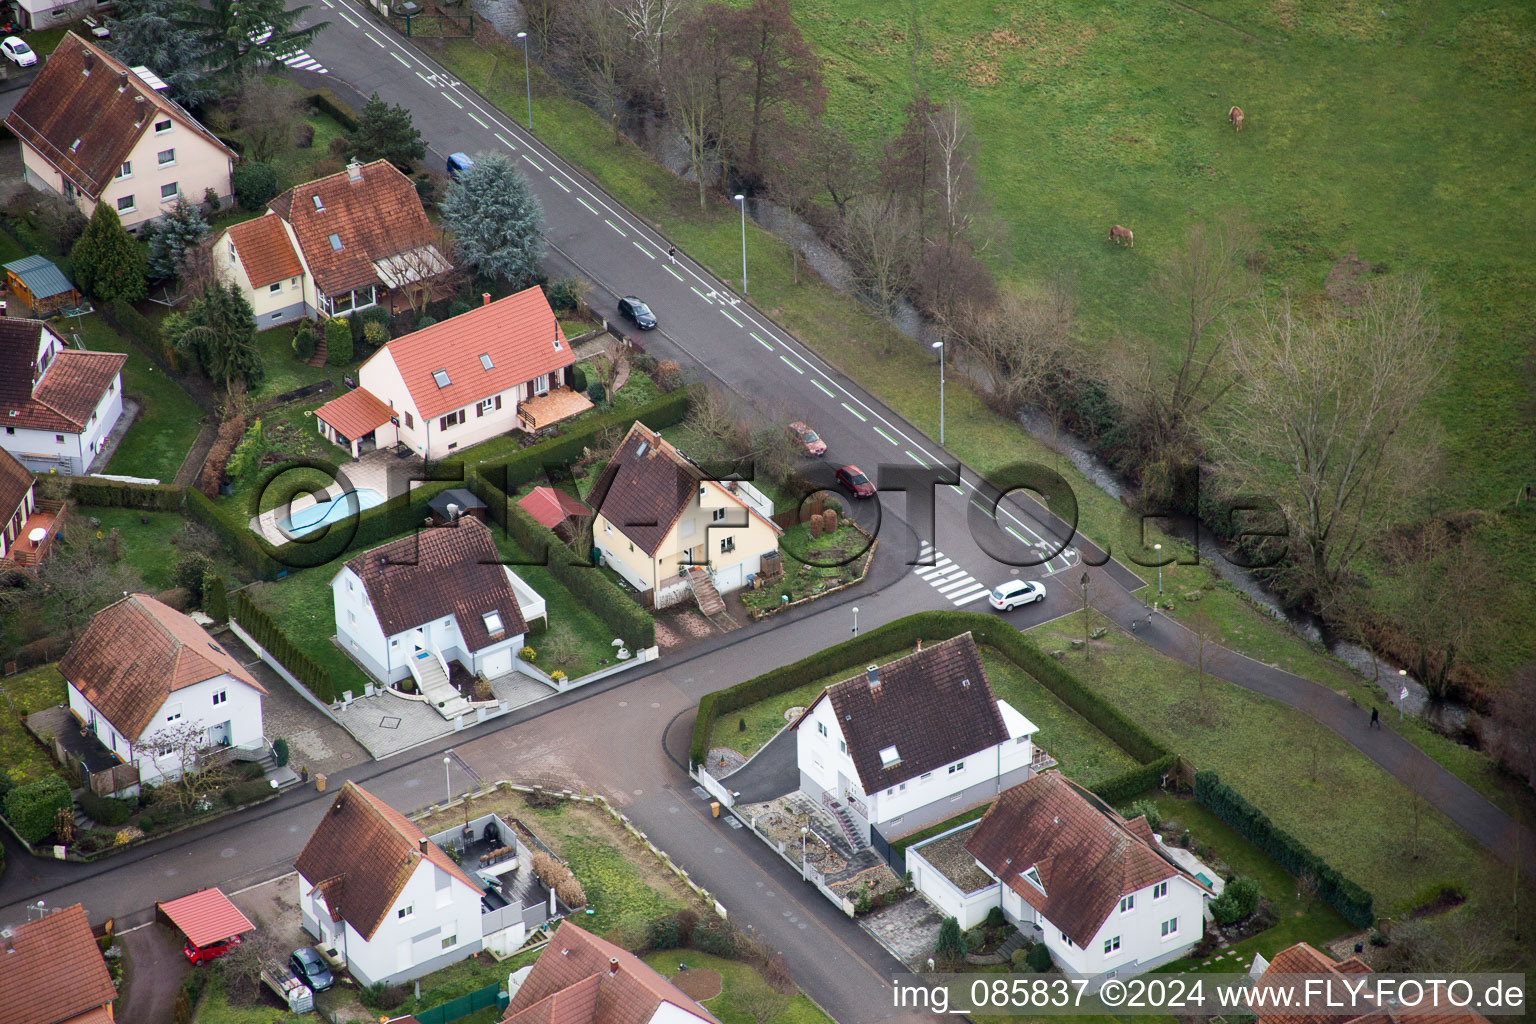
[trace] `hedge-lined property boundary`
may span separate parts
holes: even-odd
[[[232,619],[321,701],[327,704],[333,703],[336,698],[334,683],[328,669],[316,662],[288,638],[268,613],[261,609],[243,591],[236,594],[231,605]]]
[[[1196,801],[1210,810],[1220,819],[1257,846],[1269,857],[1294,876],[1313,880],[1318,894],[1355,927],[1368,927],[1375,921],[1372,894],[1330,866],[1302,842],[1274,824],[1265,814],[1230,786],[1222,782],[1215,771],[1200,771],[1195,774],[1194,793]]]
[[[184,488],[174,485],[133,484],[119,481],[85,477],[69,477],[66,484],[69,498],[81,506],[134,509],[144,511],[180,511]]]

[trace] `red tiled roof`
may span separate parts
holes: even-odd
[[[570,365],[576,360],[542,291],[537,285],[389,342],[373,359],[393,360],[421,417],[429,420]],[[450,382],[445,388],[437,386],[433,373],[445,369]],[[489,355],[493,368],[485,369],[480,356]]]
[[[144,594],[132,594],[97,612],[87,629],[58,663],[59,672],[123,735],[137,742],[171,693],[226,673],[263,694],[268,691],[200,626],[185,615]]]
[[[127,357],[121,353],[91,352],[66,348],[55,353],[39,375],[38,356],[44,330],[57,337],[42,321],[15,318],[0,318],[0,417],[6,425],[69,433],[81,432],[109,385],[116,380]]]
[[[1087,947],[1109,915],[1117,910],[1120,898],[1160,881],[1187,874],[1111,809],[1056,772],[1046,772],[1004,792],[983,817],[964,847],[983,865],[1083,949]],[[1034,867],[1044,888],[1043,893],[1022,875]]]
[[[16,511],[24,502],[28,493],[34,485],[34,477],[28,469],[7,451],[0,447],[0,531],[2,531]]]
[[[126,354],[65,349],[56,355],[34,388],[34,401],[57,412],[83,429],[109,387],[118,377],[127,359]]]
[[[361,579],[384,634],[388,637],[452,614],[468,650],[477,651],[511,636],[526,633],[527,627],[490,530],[476,518],[467,515],[448,525],[420,530],[411,535],[353,557],[345,565]],[[503,633],[492,638],[483,617],[493,611],[500,615]]]
[[[386,404],[364,388],[357,388],[317,408],[315,415],[348,439],[357,439],[389,422],[394,413]]]
[[[561,923],[509,1005],[503,1021],[519,1024],[647,1024],[660,1004],[667,1003],[712,1024],[716,1018],[629,951],[597,937],[566,920]]]
[[[266,215],[233,225],[226,232],[234,244],[238,258],[251,287],[257,289],[302,275],[303,267],[280,217],[273,215]]]
[[[579,500],[560,490],[546,486],[538,486],[516,503],[545,527],[552,529],[570,517],[580,517],[592,515],[592,510]]]
[[[373,264],[387,258],[431,244],[433,232],[413,183],[385,159],[361,166],[359,180],[352,181],[348,170],[296,186],[273,199],[268,207],[292,226],[302,254],[320,291],[330,296],[382,282]],[[329,240],[334,233],[342,246],[337,250]],[[316,208],[314,197],[319,196],[322,208]]]
[[[82,906],[77,904],[15,927],[9,952],[0,952],[0,1024],[57,1024],[74,1020],[111,1003],[117,993]]]
[[[200,947],[250,931],[256,928],[219,888],[209,888],[167,902],[156,902],[157,909],[166,915],[174,926],[183,933],[194,946]]]
[[[1311,1002],[1299,1002],[1288,1006],[1284,1014],[1258,1014],[1257,1024],[1489,1024],[1487,1018],[1475,1012],[1452,1009],[1442,1013],[1432,1013],[1423,1008],[1412,1014],[1399,1013],[1395,1009],[1377,1010],[1362,1014],[1338,1010],[1339,1005],[1348,1005],[1356,988],[1341,983],[1336,987],[1332,984],[1314,993],[1319,1007],[1314,1013]],[[1373,973],[1371,967],[1355,956],[1337,963],[1325,954],[1303,941],[1276,953],[1257,982],[1256,990],[1281,985],[1277,975],[1357,975]],[[1430,993],[1428,1007],[1436,1006],[1434,993]]]
[[[654,556],[678,519],[693,499],[704,474],[658,434],[636,421],[594,484],[588,499],[602,516],[648,555]]]
[[[129,68],[72,32],[63,37],[4,124],[39,153],[93,200],[114,177],[142,135],[150,130],[154,121],[168,115],[232,159],[234,154],[177,104],[154,89]]]
[[[333,920],[346,920],[365,939],[370,940],[413,874],[425,859],[470,887],[478,889],[467,875],[408,818],[349,780],[344,785],[294,864],[304,881],[320,889]]]

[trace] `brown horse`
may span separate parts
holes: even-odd
[[[1229,111],[1228,119],[1236,131],[1240,132],[1243,126],[1244,114],[1240,107],[1234,106]]]
[[[1119,225],[1115,225],[1111,227],[1109,234],[1109,239],[1117,244],[1126,244],[1134,248],[1134,237],[1131,230]]]

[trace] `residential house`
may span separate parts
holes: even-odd
[[[101,201],[115,209],[125,227],[135,229],[167,212],[181,195],[198,204],[209,190],[223,203],[231,197],[231,171],[237,155],[163,92],[165,86],[149,68],[124,66],[97,46],[69,32],[50,57],[4,123],[21,142],[26,183],[61,195],[89,217]]]
[[[29,568],[40,563],[53,539],[62,509],[62,503],[44,501],[40,508],[35,491],[35,483],[32,473],[8,452],[0,448],[0,518],[0,560],[0,568]]]
[[[1410,1008],[1399,1005],[1371,1005],[1370,998],[1377,989],[1357,979],[1375,971],[1357,955],[1337,961],[1303,941],[1281,950],[1268,962],[1256,954],[1253,973],[1257,975],[1252,1006],[1285,1007],[1285,1013],[1257,1013],[1256,1024],[1489,1024],[1487,1016],[1451,1005],[1443,989],[1425,985],[1423,1000]],[[1310,987],[1297,989],[1302,980],[1310,982]]]
[[[280,216],[270,213],[232,225],[216,239],[211,251],[216,274],[226,283],[236,286],[251,304],[258,330],[316,315],[312,280],[300,256],[292,229]]]
[[[358,388],[321,406],[315,413],[320,433],[358,457],[364,450],[403,444],[428,461],[445,458],[454,452],[516,429],[531,431],[590,408],[592,403],[570,386],[575,357],[542,290],[536,286],[493,302],[485,294],[479,307],[387,343],[358,369]]]
[[[890,840],[949,817],[996,796],[1004,789],[1031,776],[1036,753],[1032,739],[1037,727],[992,691],[972,636],[968,633],[926,647],[823,689],[794,723],[801,790],[847,820],[855,843],[872,843],[883,853]]]
[[[708,1011],[628,950],[595,936],[568,920],[562,921],[525,978],[518,983],[502,1020],[503,1024],[661,1024],[715,1024],[715,1019]]]
[[[113,1005],[117,992],[82,905],[77,903],[21,925],[0,929],[0,1014],[0,1024],[113,1024]]]
[[[345,782],[294,864],[303,928],[324,945],[341,951],[350,972],[361,986],[404,983],[477,953],[482,947],[482,892],[471,877],[407,817],[351,781]]]
[[[457,673],[492,678],[512,672],[517,654],[524,645],[528,619],[548,618],[544,600],[503,563],[488,527],[474,517],[461,517],[452,525],[426,529],[351,558],[331,581],[338,643],[375,678],[388,685],[409,678],[417,691],[435,700],[450,700],[449,680]]]
[[[179,752],[164,743],[170,733],[200,726],[206,746],[261,756],[267,746],[263,733],[262,698],[268,692],[239,662],[190,617],[145,594],[131,594],[99,611],[57,665],[67,683],[69,711],[119,762],[137,766],[137,781],[120,789],[137,789],[137,784],[180,775]]]
[[[980,821],[906,850],[907,865],[920,892],[966,927],[981,922],[991,908],[1000,906],[1006,918],[1026,934],[1044,943],[1056,963],[1071,975],[1089,977],[1139,973],[1183,956],[1202,938],[1207,888],[1165,851],[1143,816],[1127,821],[1094,795],[1056,772],[1043,772],[1003,793]],[[942,849],[960,840],[964,853]]]
[[[706,571],[713,588],[723,594],[743,587],[749,575],[759,572],[763,555],[777,553],[782,530],[772,520],[773,506],[746,482],[713,480],[662,436],[636,421],[593,487],[588,501],[595,510],[592,539],[604,562],[639,592],[653,594],[673,589],[692,569]]]
[[[67,348],[62,338],[40,320],[0,319],[0,420],[4,425],[0,445],[34,472],[88,473],[122,412],[121,370],[128,357],[120,353],[96,352]]]
[[[19,27],[31,31],[37,31],[77,20],[84,15],[95,13],[99,16],[107,10],[113,0],[17,0],[16,6],[19,10]]]

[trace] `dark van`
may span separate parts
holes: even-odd
[[[446,167],[448,176],[456,181],[474,165],[474,161],[466,154],[462,152],[455,152],[448,157]]]

